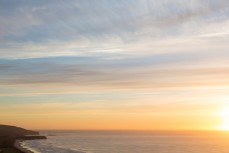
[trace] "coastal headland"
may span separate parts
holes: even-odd
[[[20,144],[23,140],[29,140],[42,139],[46,139],[46,137],[44,136],[39,135],[39,132],[28,130],[18,127],[14,126],[4,125],[0,125],[0,153],[30,153],[32,152],[22,147]]]

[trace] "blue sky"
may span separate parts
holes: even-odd
[[[213,107],[225,105],[225,100],[215,104],[217,97],[224,99],[228,95],[229,83],[229,54],[228,50],[229,32],[229,0],[223,0],[124,0],[38,0],[0,0],[0,105],[6,107],[4,115],[14,111],[18,103],[24,104],[34,111],[41,108],[35,108],[39,102],[50,107],[57,103],[61,105],[69,101],[76,105],[73,109],[83,108],[79,105],[87,100],[89,104],[85,108],[86,112],[88,107],[102,106],[103,111],[109,110],[113,107],[124,108],[141,107],[145,106],[150,108],[161,103],[161,108],[170,103],[169,98],[174,92],[181,96],[177,101],[177,105],[187,105],[194,102],[197,107],[206,104],[206,100]],[[58,107],[59,112],[64,111],[60,107]],[[158,100],[149,102],[154,98]],[[175,95],[173,99],[180,97]],[[192,96],[198,96],[193,100]],[[168,98],[163,99],[163,95]],[[142,98],[146,102],[141,102]],[[20,106],[15,110],[20,110]]]
[[[123,82],[119,77],[125,79],[125,75],[130,75],[140,73],[146,67],[143,73],[149,73],[153,69],[166,69],[167,66],[171,69],[176,69],[185,65],[208,67],[210,61],[217,60],[216,65],[225,66],[220,60],[226,60],[228,56],[228,47],[227,43],[228,39],[228,3],[226,0],[214,1],[209,0],[201,1],[189,1],[177,0],[172,2],[167,0],[157,1],[142,0],[120,1],[100,1],[99,3],[94,1],[58,1],[1,1],[1,21],[0,39],[1,45],[0,49],[1,59],[1,76],[5,79],[2,83],[13,82],[26,83],[70,81],[73,79],[81,76],[92,81],[105,80]],[[119,68],[120,72],[135,69],[136,72],[128,72],[131,74],[124,74],[120,73],[113,77]],[[93,75],[95,79],[90,78]],[[61,76],[64,75],[66,79]]]
[[[224,0],[216,1],[209,0],[199,1],[194,0],[190,1],[178,0],[172,2],[167,0],[155,1],[144,0],[110,1],[103,0],[99,2],[91,1],[63,1],[59,0],[51,1],[2,1],[1,3],[1,25],[0,29],[1,55],[2,58],[31,58],[51,56],[76,56],[80,55],[85,56],[91,55],[108,56],[135,56],[132,54],[140,54],[139,52],[148,54],[148,50],[152,50],[152,46],[169,41],[178,41],[181,39],[188,40],[192,37],[209,37],[212,35],[228,35],[227,27],[228,23],[228,1]],[[149,53],[158,52],[164,53],[161,50],[157,51],[149,51]]]

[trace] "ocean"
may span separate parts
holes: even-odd
[[[229,153],[229,133],[217,132],[171,132],[149,131],[42,131],[41,134],[45,135],[49,138],[46,140],[40,140],[24,141],[22,144],[23,146],[36,153]]]

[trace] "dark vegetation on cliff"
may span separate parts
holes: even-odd
[[[21,128],[13,126],[4,125],[0,125],[0,148],[7,147],[12,147],[16,139],[22,138],[26,136],[24,135],[38,135],[39,133],[34,131],[28,130]]]

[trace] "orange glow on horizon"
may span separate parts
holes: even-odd
[[[219,125],[219,129],[222,130],[229,130],[229,108],[226,107],[224,108],[222,110],[221,109],[219,113],[221,120],[221,125]]]

